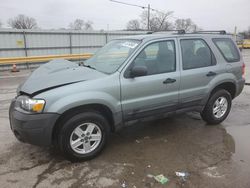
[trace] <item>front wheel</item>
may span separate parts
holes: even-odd
[[[58,141],[59,147],[62,152],[66,158],[73,162],[88,160],[93,158],[99,154],[103,149],[106,143],[108,135],[110,130],[108,122],[101,114],[94,112],[86,112],[77,114],[69,119],[64,123],[62,128],[59,133],[58,137]]]
[[[219,90],[214,93],[213,94],[208,101],[204,109],[201,113],[201,116],[205,122],[206,121],[209,124],[213,125],[218,124],[225,120],[229,113],[231,108],[232,100],[231,96],[229,92],[223,89]]]

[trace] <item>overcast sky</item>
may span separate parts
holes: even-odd
[[[137,7],[132,7],[111,2],[108,0],[0,0],[0,20],[4,23],[4,27],[8,27],[6,23],[8,19],[17,15],[18,14],[24,14],[33,17],[37,20],[39,27],[44,29],[59,28],[67,28],[70,22],[77,18],[80,18],[86,20],[90,20],[94,22],[94,29],[107,29],[107,25],[109,25],[109,29],[124,29],[129,20],[138,18],[142,11],[143,10]],[[233,31],[235,26],[237,26],[239,30],[246,30],[250,25],[250,0],[170,0],[122,0],[120,1],[146,6],[150,3],[151,7],[162,11],[174,11],[174,17],[183,18],[190,18],[199,26],[204,29],[225,29],[228,31]]]

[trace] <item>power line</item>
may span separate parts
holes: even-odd
[[[145,6],[142,6],[134,4],[123,2],[118,1],[114,0],[109,0],[112,2],[118,3],[130,6],[138,7],[144,9],[149,8]]]
[[[149,6],[143,6],[135,4],[128,3],[120,1],[114,0],[109,0],[112,2],[122,4],[124,5],[138,7],[143,9],[147,9],[148,13],[148,18],[147,22],[148,21],[147,25],[147,29],[150,30],[150,11],[154,11],[162,14],[167,14],[163,12],[156,9],[150,7],[150,4],[147,5]]]
[[[147,9],[148,11],[148,18],[147,29],[150,30],[150,10],[155,11],[155,9],[150,8],[150,4],[147,5],[149,6],[143,6],[135,4],[128,3],[115,0],[111,0],[109,1],[113,2],[125,5],[137,7],[144,9]]]
[[[135,4],[128,3],[115,0],[109,0],[112,2],[118,3],[130,6],[138,7],[144,9],[148,9],[148,6],[143,6]],[[162,11],[160,11],[156,9],[150,7],[150,10],[161,13],[166,14]]]

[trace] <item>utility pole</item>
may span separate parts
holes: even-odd
[[[148,4],[148,21],[147,28],[149,32],[150,30],[150,4]]]
[[[237,39],[237,26],[235,26],[234,31],[235,42]]]
[[[148,15],[147,22],[147,29],[149,32],[150,28],[150,12],[151,10],[154,11],[158,11],[150,7],[150,5],[149,3],[147,7],[145,6],[144,6],[133,4],[128,3],[115,0],[111,0],[109,1],[113,2],[125,5],[137,7],[144,9],[147,9],[148,10],[148,14],[147,17]],[[158,12],[160,12],[159,10]]]

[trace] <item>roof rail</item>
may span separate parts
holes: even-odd
[[[159,34],[171,32],[177,32],[179,34],[185,34],[186,33],[185,30],[163,30],[165,31],[151,32],[146,33],[149,34],[154,34],[152,33]]]
[[[207,30],[209,31],[203,30],[205,31],[196,31],[192,33],[199,33],[212,34],[216,33],[225,35],[226,34],[227,34],[225,30],[217,30],[219,31],[213,30]]]

